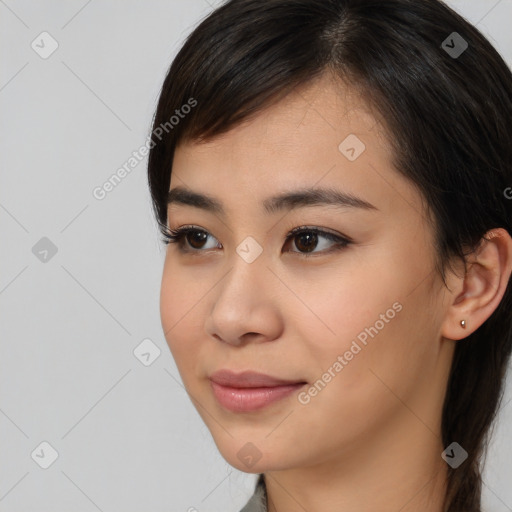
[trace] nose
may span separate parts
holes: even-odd
[[[250,264],[237,255],[231,268],[214,288],[211,298],[211,306],[205,322],[205,328],[208,335],[220,341],[238,346],[251,342],[263,342],[275,340],[281,335],[283,328],[282,310],[279,305],[279,296],[284,297],[283,293],[279,294],[278,288],[283,286],[268,267],[264,258],[260,257]]]

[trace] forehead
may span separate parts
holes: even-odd
[[[244,202],[258,198],[260,202],[268,196],[294,188],[320,186],[342,189],[348,192],[364,192],[369,202],[375,204],[387,199],[373,200],[369,197],[383,191],[383,174],[389,182],[401,179],[392,168],[390,146],[383,124],[357,91],[333,79],[327,74],[317,80],[300,88],[225,133],[203,142],[187,141],[176,147],[170,187],[183,186],[206,194],[225,197],[242,207]]]
[[[213,137],[205,142],[188,141],[181,143],[179,147],[193,147],[195,151],[222,151],[228,146],[258,147],[265,143],[267,151],[297,145],[305,138],[310,139],[309,148],[322,137],[328,145],[345,134],[372,132],[370,145],[387,145],[387,134],[383,127],[381,116],[364,98],[358,89],[325,72],[315,79],[299,87],[294,88],[287,96],[272,104],[235,126],[227,132]],[[332,137],[326,138],[327,132],[331,132]]]

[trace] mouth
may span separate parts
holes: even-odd
[[[214,395],[221,406],[233,412],[246,412],[258,410],[289,396],[308,383],[303,380],[285,380],[257,372],[247,371],[240,373],[235,373],[229,370],[221,370],[214,373],[210,376],[211,385]]]

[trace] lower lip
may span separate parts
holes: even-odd
[[[271,387],[249,388],[235,388],[223,386],[210,380],[215,397],[222,406],[231,411],[236,412],[247,412],[261,409],[292,394],[297,391],[305,385],[304,383],[295,384]]]

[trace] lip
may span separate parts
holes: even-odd
[[[210,379],[213,392],[218,402],[227,409],[234,412],[247,412],[261,409],[277,401],[285,398],[304,386],[306,382],[302,380],[287,380],[252,371],[245,371],[241,373],[235,373],[229,370],[219,370],[211,375]]]

